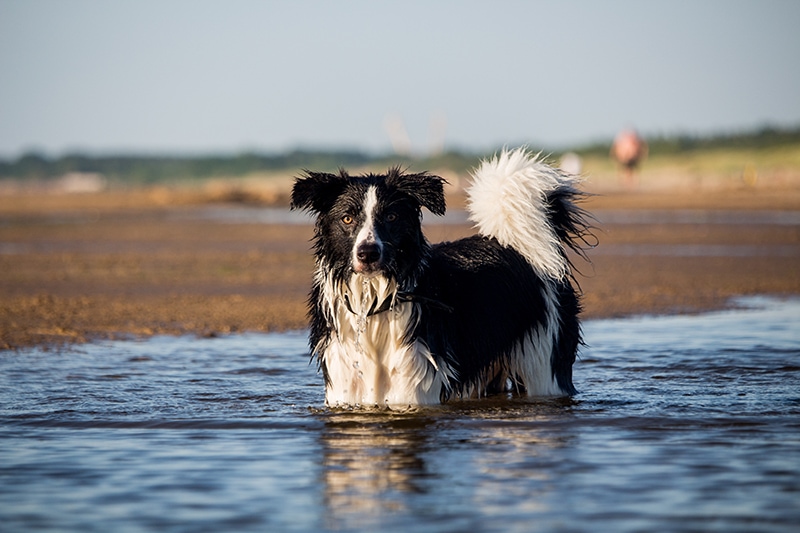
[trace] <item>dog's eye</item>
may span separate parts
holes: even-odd
[[[346,215],[341,218],[342,222],[346,225],[350,225],[354,222],[354,218],[353,217],[349,215]]]
[[[395,222],[398,218],[397,214],[395,213],[388,213],[385,218],[386,221],[392,223],[390,222]]]

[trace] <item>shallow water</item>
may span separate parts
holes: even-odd
[[[585,325],[586,346],[574,371],[580,394],[571,400],[536,401],[517,398],[497,398],[406,412],[325,410],[321,378],[308,363],[304,333],[241,335],[210,339],[164,337],[93,344],[52,351],[0,352],[0,530],[117,531],[306,531],[317,530],[448,531],[796,531],[800,511],[800,300],[748,299],[737,302],[746,309],[695,316],[657,317],[589,321]]]

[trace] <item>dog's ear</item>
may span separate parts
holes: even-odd
[[[409,174],[405,174],[398,168],[390,169],[387,178],[387,184],[394,187],[401,192],[407,195],[429,210],[432,213],[439,216],[444,216],[446,209],[446,204],[443,186],[446,182],[443,178],[426,173]]]
[[[343,171],[338,175],[334,174],[315,172],[304,170],[302,176],[297,178],[293,186],[290,209],[304,209],[318,213],[327,212],[333,205],[338,197],[343,191],[347,183],[348,177]]]

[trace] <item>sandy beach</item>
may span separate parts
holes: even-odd
[[[188,194],[183,201],[174,194],[167,203],[157,190],[76,195],[0,195],[0,349],[163,334],[212,336],[236,332],[296,329],[305,327],[305,303],[313,266],[309,243],[314,228],[308,223],[275,224],[258,218],[259,208],[237,204],[207,204]],[[800,294],[800,193],[795,190],[741,190],[705,194],[615,192],[590,198],[583,206],[596,215],[598,245],[587,252],[592,264],[576,259],[586,318],[655,313],[692,313],[731,305],[732,296],[761,294],[780,295]],[[467,224],[426,224],[426,232],[431,242],[455,239],[474,232]],[[458,208],[459,197],[448,201]]]

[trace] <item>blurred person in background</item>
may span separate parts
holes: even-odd
[[[636,185],[636,170],[643,160],[647,157],[648,149],[647,144],[635,130],[631,129],[627,129],[620,132],[615,138],[611,148],[610,155],[617,163],[620,169],[622,181],[625,186],[631,188]]]

